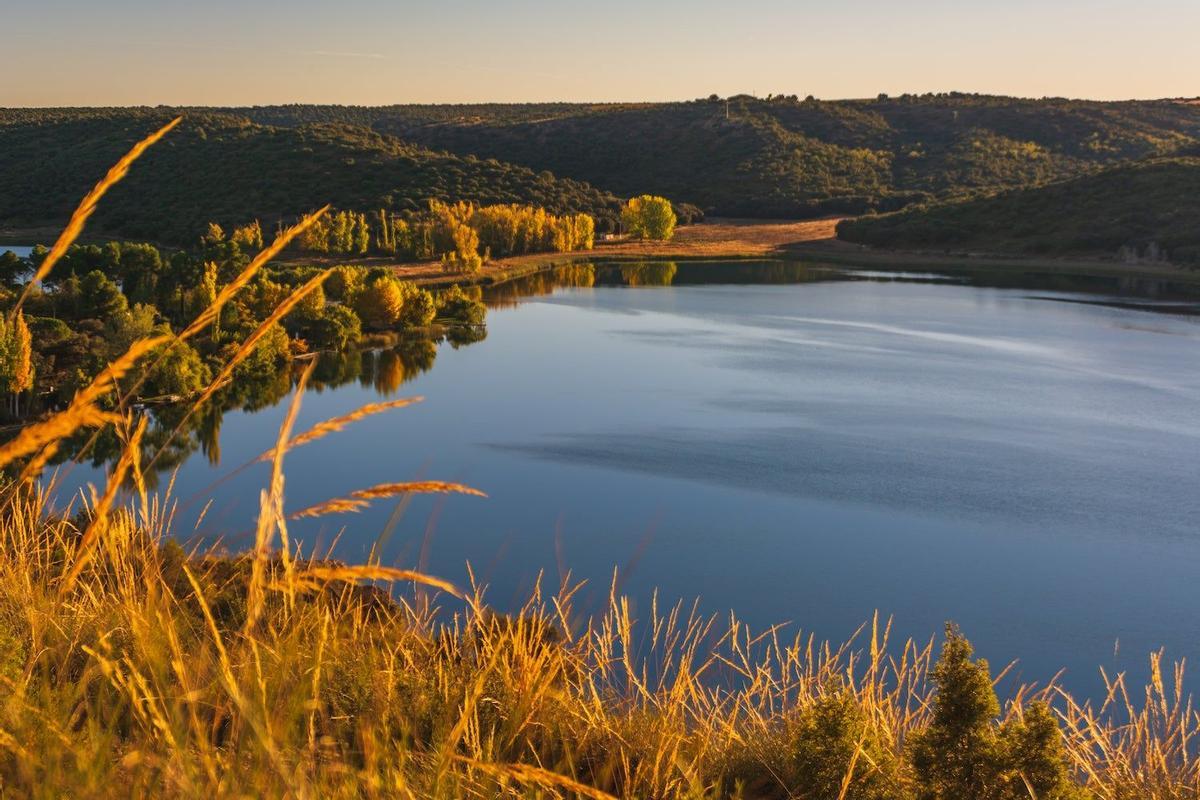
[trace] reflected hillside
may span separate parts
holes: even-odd
[[[790,260],[738,261],[649,261],[633,262],[603,262],[574,264],[553,268],[483,289],[482,298],[489,308],[510,308],[529,298],[551,295],[559,290],[599,287],[644,287],[722,285],[779,285],[855,281],[895,283],[953,283],[984,288],[1023,289],[1038,292],[1107,295],[1119,298],[1138,298],[1155,302],[1122,303],[1118,306],[1159,312],[1194,314],[1200,312],[1195,301],[1200,295],[1196,285],[1161,279],[1124,275],[1089,275],[1026,270],[1021,268],[959,268],[943,273],[877,269],[861,269],[850,266]]]
[[[491,308],[513,307],[526,298],[549,295],[560,289],[606,286],[650,287],[661,286],[710,284],[791,284],[836,278],[836,270],[795,261],[687,262],[649,260],[636,262],[610,262],[574,264],[556,267],[487,288],[483,293],[483,300]]]
[[[483,293],[483,300],[489,308],[511,308],[517,306],[522,300],[533,297],[549,295],[562,288],[590,288],[596,283],[596,267],[590,263],[583,263],[556,267],[492,286],[488,287]]]

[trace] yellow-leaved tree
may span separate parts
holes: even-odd
[[[669,199],[651,195],[642,195],[631,199],[622,210],[621,221],[624,228],[629,234],[637,238],[662,241],[670,240],[673,236],[677,220]]]
[[[33,387],[34,371],[32,356],[31,335],[23,314],[19,312],[14,318],[0,318],[0,391],[10,396],[10,405],[13,415],[19,413],[19,396]]]
[[[393,328],[400,319],[404,304],[404,295],[399,283],[390,277],[377,279],[367,284],[358,291],[353,300],[353,309],[358,315],[363,325],[372,329],[381,330]]]

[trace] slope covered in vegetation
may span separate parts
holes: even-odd
[[[1120,161],[1174,153],[1200,142],[1200,106],[1171,101],[1099,102],[1058,99],[1031,100],[952,93],[830,102],[786,96],[758,99],[744,96],[660,104],[413,106],[366,107],[288,106],[242,109],[250,118],[273,125],[294,126],[314,122],[352,122],[429,146],[517,163],[586,181],[623,196],[653,192],[721,215],[769,217],[891,210],[915,201],[1028,185],[1069,177]]]
[[[428,199],[535,205],[554,213],[586,212],[604,232],[616,223],[616,198],[654,193],[725,216],[790,217],[897,210],[907,205],[1062,180],[1126,161],[1188,152],[1200,147],[1200,105],[1169,101],[1103,102],[947,94],[823,102],[791,96],[710,98],[689,102],[642,104],[513,104],[358,107],[297,105],[232,109],[187,109],[185,127],[119,191],[97,221],[111,232],[137,238],[190,238],[194,232],[181,220],[212,219],[227,225],[258,217],[266,223],[329,201],[341,209],[398,211],[423,207]],[[0,111],[0,224],[41,223],[61,216],[95,173],[142,132],[177,109],[15,109]]]
[[[899,213],[844,221],[838,227],[839,238],[858,243],[905,249],[952,249],[1056,255],[1090,255],[1134,260],[1200,264],[1200,157],[1156,159],[1118,166],[1096,173],[1039,187],[1009,191],[992,196],[910,209]]]
[[[228,227],[258,218],[269,234],[280,219],[289,220],[324,204],[362,211],[384,209],[395,212],[425,208],[428,200],[529,204],[557,214],[583,212],[594,216],[603,231],[606,220],[615,220],[620,205],[616,198],[582,183],[498,162],[435,152],[365,128],[338,122],[282,128],[259,124],[232,113],[188,112],[182,125],[110,195],[92,223],[95,231],[154,241],[194,244],[209,219]],[[79,198],[131,144],[174,114],[164,109],[0,110],[0,225],[30,228],[66,218]]]

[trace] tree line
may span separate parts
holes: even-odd
[[[150,244],[115,241],[100,245],[73,245],[39,286],[32,286],[20,314],[9,313],[32,271],[49,252],[44,246],[35,247],[28,261],[9,253],[0,255],[0,392],[11,416],[62,406],[136,339],[178,331],[212,303],[224,286],[248,265],[251,252],[261,245],[261,228],[254,222],[226,233],[213,225],[196,250],[165,252]],[[369,335],[430,329],[433,324],[468,329],[455,335],[458,342],[480,338],[486,311],[477,293],[456,288],[434,294],[411,283],[399,281],[388,269],[343,265],[269,330],[234,373],[234,384],[273,375],[294,356],[320,351],[342,351],[353,347]],[[143,398],[170,398],[188,395],[210,382],[214,368],[271,315],[290,292],[317,272],[313,267],[284,267],[260,271],[223,309],[209,331],[186,342],[171,342],[154,359],[139,392]]]
[[[513,204],[478,205],[463,201],[452,203],[431,199],[425,211],[396,213],[383,209],[370,212],[343,210],[330,214],[308,229],[297,241],[297,249],[314,253],[348,255],[386,255],[409,261],[441,260],[449,270],[468,273],[476,271],[489,259],[538,252],[567,252],[592,249],[595,233],[595,219],[584,213],[553,214],[541,207]]]

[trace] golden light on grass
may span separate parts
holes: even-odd
[[[292,450],[333,433],[343,430],[349,425],[362,419],[392,410],[406,407],[423,401],[423,397],[411,397],[365,405],[349,413],[328,419],[318,423],[308,430],[292,438],[287,444],[287,449]],[[272,460],[275,450],[268,450],[259,456],[255,461],[262,462]]]
[[[272,584],[273,588],[284,591],[291,589],[318,590],[333,582],[345,582],[350,583],[362,581],[406,582],[432,587],[458,598],[464,597],[462,592],[449,582],[416,571],[370,565],[352,566],[318,566],[306,567],[296,572],[290,583],[283,581]]]
[[[387,498],[408,494],[437,493],[453,493],[487,497],[484,492],[462,484],[437,481],[418,481],[381,484],[364,489],[354,491],[346,497],[334,498],[289,514],[288,519],[312,518],[337,513],[357,512],[369,506],[372,500]]]

